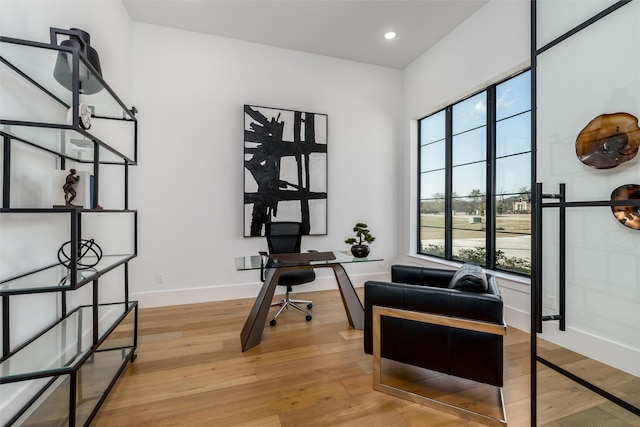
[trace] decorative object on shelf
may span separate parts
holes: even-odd
[[[51,205],[55,208],[70,208],[68,207],[91,209],[96,208],[93,204],[94,182],[94,178],[90,171],[78,171],[74,169],[68,172],[64,170],[56,170],[52,171],[52,201]],[[71,192],[71,190],[75,191],[75,197]]]
[[[79,103],[79,124],[82,128],[86,130],[90,129],[91,125],[92,107],[84,103]],[[67,115],[67,124],[73,124],[73,108],[69,108]],[[88,142],[91,143],[91,141]]]
[[[101,259],[103,255],[101,248],[93,239],[81,239],[78,246],[78,255],[76,260],[77,270],[86,270],[95,267]],[[71,246],[71,241],[66,241],[59,249],[57,255],[59,263],[63,265],[69,270],[73,258],[69,254]],[[90,251],[93,255],[91,261],[88,261],[84,258]]]
[[[577,137],[575,146],[577,158],[586,165],[599,169],[609,169],[617,166],[632,159],[637,155],[640,144],[640,131],[637,118],[630,114],[621,112],[612,114],[602,114],[590,121]]]
[[[640,206],[612,206],[611,208],[614,215],[619,222],[625,226],[633,229],[640,230]],[[627,184],[619,187],[614,190],[611,195],[611,200],[640,200],[640,185],[632,184]]]
[[[321,114],[245,105],[244,110],[244,237],[264,235],[265,224],[270,221],[297,221],[303,224],[303,235],[327,235],[327,115]]]
[[[70,173],[66,176],[65,181],[63,188],[65,196],[65,206],[72,206],[72,202],[76,197],[77,193],[75,187],[80,178],[76,173],[76,169],[70,169]]]
[[[375,237],[371,234],[366,223],[357,223],[352,230],[356,233],[356,237],[351,237],[345,240],[345,243],[352,245],[351,250],[352,255],[357,258],[363,258],[367,257],[370,252],[370,247],[362,242],[371,243],[375,241]]]
[[[83,30],[76,28],[71,28],[68,30],[51,27],[50,32],[51,44],[55,46],[64,46],[78,49],[79,53],[91,64],[97,74],[101,76],[101,67],[97,51],[90,44],[90,34]],[[69,90],[73,90],[73,55],[67,52],[60,51],[56,61],[53,74],[55,79],[63,86]],[[81,60],[79,66],[79,88],[81,94],[95,94],[103,89],[102,83],[96,78],[95,73],[91,72]],[[57,42],[58,35],[66,35],[70,37],[68,40],[63,40],[59,45]]]

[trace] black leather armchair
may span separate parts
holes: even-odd
[[[391,282],[369,281],[365,283],[365,312],[364,349],[367,354],[374,354],[374,387],[380,357],[492,385],[501,388],[503,384],[503,335],[507,333],[503,315],[503,302],[495,278],[482,272],[479,266],[465,264],[458,271],[410,266],[394,265],[391,269]],[[503,420],[499,420],[499,425],[506,425],[506,413]],[[378,361],[376,357],[375,345],[379,346]],[[487,419],[479,419],[481,423]]]

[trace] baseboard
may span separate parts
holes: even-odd
[[[255,298],[258,294],[262,284],[257,282],[242,284],[237,284],[225,286],[217,286],[167,290],[148,292],[132,292],[130,296],[132,300],[137,300],[140,308],[147,308],[218,301],[248,298]],[[319,277],[312,283],[295,287],[297,292],[305,292],[337,289],[336,279],[332,276]],[[362,287],[367,280],[389,280],[389,273],[370,273],[366,274],[349,274],[350,279],[355,288]],[[276,289],[276,294],[281,294],[280,289]]]
[[[539,338],[546,340],[595,360],[614,367],[635,376],[640,376],[640,352],[636,349],[592,334],[587,332],[569,327],[564,331],[559,331],[559,325],[557,321],[545,322],[543,326],[543,334],[538,334]]]
[[[504,314],[508,325],[515,328],[528,333],[530,332],[530,316],[528,312],[523,311],[516,308],[505,305],[504,308]]]

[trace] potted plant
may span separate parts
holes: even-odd
[[[370,251],[369,246],[362,242],[371,243],[376,239],[370,232],[366,223],[357,223],[352,230],[356,233],[356,237],[351,237],[345,240],[345,243],[352,245],[351,250],[353,256],[359,258],[363,258],[367,257]]]

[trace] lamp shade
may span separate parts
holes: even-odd
[[[90,46],[90,36],[87,32],[77,28],[73,28],[66,30],[51,28],[51,40],[52,44],[57,45],[57,35],[62,34],[70,36],[69,40],[64,40],[58,45],[78,49],[79,53],[91,64],[97,73],[101,76],[101,68],[98,54],[96,50]],[[73,54],[60,51],[57,56],[53,74],[55,79],[63,86],[69,90],[73,90]],[[90,72],[84,63],[80,60],[79,69],[79,83],[80,93],[85,94],[93,94],[98,92],[103,89],[103,85],[96,77],[94,73]]]

